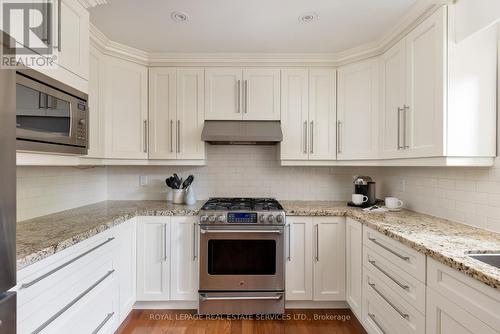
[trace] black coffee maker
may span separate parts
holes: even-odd
[[[371,177],[367,176],[356,176],[353,178],[354,188],[354,194],[360,194],[367,197],[368,201],[360,205],[356,205],[350,201],[348,204],[350,206],[365,207],[369,207],[375,205],[377,201],[376,196],[376,191],[375,182],[373,182]]]

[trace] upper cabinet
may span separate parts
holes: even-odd
[[[205,158],[205,144],[201,139],[201,133],[204,122],[204,68],[188,68],[184,69],[168,68],[152,68],[149,72],[149,159],[169,159],[196,160]]]
[[[230,68],[211,68],[205,70],[205,119],[210,120],[280,120],[280,71],[276,69],[266,69],[254,68],[250,69]]]
[[[338,91],[337,130],[338,132],[337,157],[340,160],[373,159],[378,157],[379,125],[379,98],[380,94],[379,71],[379,59],[372,59],[370,60],[342,67],[338,71]]]
[[[336,160],[336,69],[282,69],[281,86],[282,90],[281,99],[282,110],[281,117],[283,140],[281,144],[281,160]]]

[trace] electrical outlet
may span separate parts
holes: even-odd
[[[139,178],[139,182],[141,186],[147,186],[148,184],[148,177],[146,176],[140,176]]]

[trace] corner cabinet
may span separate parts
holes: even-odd
[[[201,134],[204,122],[204,68],[188,68],[184,69],[168,68],[150,68],[149,73],[149,159],[163,159],[196,160],[205,158],[205,144],[201,139]]]
[[[282,69],[281,84],[282,89],[281,100],[282,109],[281,121],[284,140],[281,144],[281,160],[336,160],[336,154],[337,137],[336,126],[336,69],[321,69]]]
[[[205,75],[205,119],[210,120],[280,120],[280,70],[269,68],[211,68],[206,70]]]
[[[158,217],[138,217],[137,248],[137,301],[196,301],[198,297],[198,277],[197,216],[176,217]]]
[[[286,300],[293,301],[341,301],[345,299],[345,217],[287,217],[286,229],[287,233],[286,286]]]

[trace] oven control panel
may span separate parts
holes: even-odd
[[[257,213],[247,212],[230,212],[228,213],[227,214],[227,223],[244,224],[256,224],[258,221],[258,217]]]

